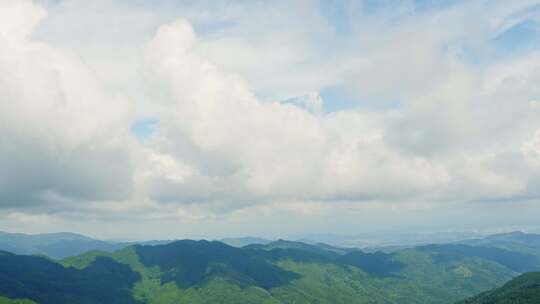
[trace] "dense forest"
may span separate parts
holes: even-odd
[[[485,239],[456,244],[425,245],[388,252],[379,251],[367,252],[356,249],[281,240],[264,244],[254,244],[236,248],[220,242],[184,240],[158,245],[130,245],[113,252],[93,251],[59,260],[37,255],[18,255],[7,252],[0,253],[0,293],[5,303],[28,303],[32,301],[45,304],[84,303],[294,303],[454,303],[499,286],[523,272],[540,270],[540,250],[528,239],[513,238],[504,242],[499,237],[490,241]],[[463,303],[489,303],[479,301],[487,295]]]

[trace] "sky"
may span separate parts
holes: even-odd
[[[0,230],[31,233],[62,231],[77,232],[100,238],[162,239],[169,238],[216,238],[247,235],[274,238],[317,233],[345,235],[372,233],[463,231],[493,232],[519,230],[540,232],[540,4],[540,0],[381,0],[213,1],[163,0],[148,1],[98,0],[0,0]]]

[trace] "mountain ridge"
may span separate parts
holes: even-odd
[[[535,304],[540,303],[540,272],[536,272],[532,273],[526,273],[519,276],[506,283],[501,287],[481,293],[478,295],[460,302],[456,304]]]
[[[309,303],[452,303],[499,285],[515,276],[515,272],[503,265],[481,256],[458,255],[453,259],[433,260],[443,249],[410,249],[390,254],[380,252],[368,253],[358,250],[342,253],[329,250],[327,246],[318,247],[314,245],[281,240],[269,245],[275,248],[234,247],[215,241],[180,240],[161,245],[131,245],[112,252],[91,251],[77,256],[69,257],[58,262],[43,257],[14,255],[8,252],[0,256],[0,270],[8,269],[11,280],[0,280],[0,295],[15,299],[29,299],[44,304],[82,303],[87,304],[105,303],[95,282],[108,282],[109,294],[118,296],[118,300],[107,298],[106,303],[137,304],[141,303],[156,304],[185,302],[196,303]],[[46,284],[52,283],[63,288],[64,298],[58,293],[49,294],[46,288],[39,288],[32,278],[39,278]],[[90,283],[82,291],[73,287],[74,282],[85,285],[82,281]],[[13,271],[12,267],[26,271]],[[111,273],[108,268],[117,269]],[[31,276],[21,275],[29,272]]]

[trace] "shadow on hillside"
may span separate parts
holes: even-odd
[[[406,265],[404,263],[393,260],[394,254],[390,254],[381,252],[369,253],[365,253],[361,251],[354,251],[338,258],[338,262],[342,263],[342,264],[354,266],[359,268],[370,275],[376,277],[399,277],[399,274]]]
[[[162,272],[162,283],[174,282],[181,288],[187,288],[201,284],[214,277],[219,277],[242,286],[258,286],[268,290],[275,287],[286,285],[292,280],[300,278],[299,274],[282,269],[274,265],[256,251],[232,247],[219,242],[183,240],[160,246],[134,246],[140,261],[147,267],[158,266]]]
[[[297,262],[332,263],[344,266],[353,266],[358,268],[372,276],[377,277],[399,277],[399,273],[406,265],[393,259],[394,255],[381,252],[371,253],[365,253],[359,250],[355,250],[342,255],[335,253],[327,252],[324,254],[293,249],[283,249],[277,248],[270,250],[259,250],[260,254],[265,256],[269,259],[276,261],[283,259],[290,259]]]
[[[129,266],[119,263],[108,257],[98,257],[87,267],[82,269],[66,268],[59,264],[44,257],[15,255],[10,253],[0,252],[0,294],[14,298],[27,298],[41,304],[103,303],[138,304],[132,297],[131,290],[136,281],[140,281],[140,275],[132,270]]]

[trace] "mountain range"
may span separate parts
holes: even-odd
[[[532,273],[526,273],[515,278],[501,287],[480,294],[476,296],[458,303],[461,304],[535,304],[540,303],[540,272],[534,272]]]
[[[103,303],[306,303],[454,303],[499,286],[522,273],[540,270],[540,246],[533,242],[537,235],[514,233],[452,244],[435,244],[403,249],[392,253],[363,251],[353,248],[343,248],[320,243],[312,244],[283,240],[234,247],[218,241],[181,240],[157,245],[126,244],[120,249],[95,250],[57,260],[43,256],[14,254],[6,251],[0,252],[0,297],[0,303],[41,303],[45,304],[80,303],[86,304]]]
[[[60,259],[81,254],[92,250],[96,250],[108,252],[112,252],[130,245],[137,244],[145,244],[149,245],[162,244],[169,242],[168,240],[158,240],[139,242],[118,242],[97,240],[80,234],[66,232],[42,234],[9,233],[0,231],[0,250],[7,251],[13,253],[25,255],[43,255],[53,259]]]

